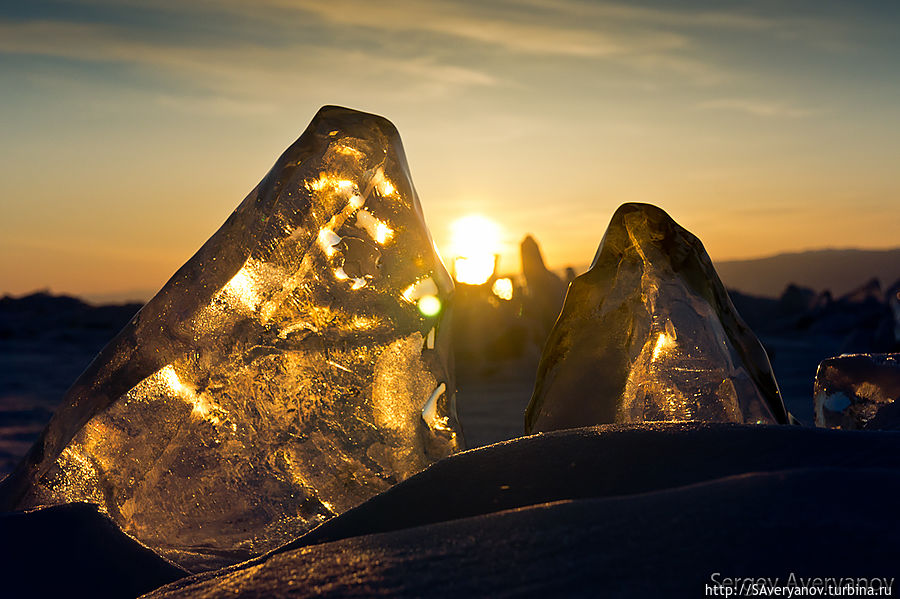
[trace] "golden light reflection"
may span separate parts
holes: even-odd
[[[381,324],[381,320],[375,317],[371,317],[357,314],[354,314],[351,319],[350,324],[351,327],[358,330],[367,330],[375,328]]]
[[[348,201],[348,207],[352,210],[356,210],[362,207],[365,203],[365,198],[358,194],[354,194]]]
[[[389,241],[393,236],[393,230],[384,223],[379,221],[376,225],[374,238],[376,242],[383,245]]]
[[[449,419],[445,416],[438,416],[438,402],[441,397],[446,391],[446,383],[440,383],[435,389],[430,396],[423,407],[422,413],[422,417],[426,424],[433,429],[445,431],[451,431],[449,424]]]
[[[346,145],[336,144],[334,147],[335,151],[339,153],[356,159],[357,160],[361,160],[365,157],[364,153],[355,148]]]
[[[172,365],[166,365],[160,372],[161,377],[164,382],[174,394],[179,396],[192,405],[192,416],[204,419],[214,424],[219,424],[221,419],[213,412],[221,410],[201,395],[203,394],[198,394],[190,387],[182,383]]]
[[[367,282],[365,278],[359,277],[360,278],[351,277],[346,273],[343,267],[338,267],[333,270],[335,278],[343,281],[348,279],[351,283],[351,290],[357,290],[366,286]]]
[[[340,178],[332,174],[321,172],[317,179],[305,179],[304,184],[308,190],[317,192],[329,189],[346,194],[359,194],[359,188],[357,183],[349,179]],[[377,182],[373,180],[373,185]]]
[[[396,191],[394,186],[391,182],[386,179],[379,182],[378,187],[379,194],[384,197],[392,195]]]
[[[335,251],[335,246],[340,243],[341,239],[334,231],[327,227],[321,228],[317,237],[317,241],[320,247],[326,256],[330,257],[334,255]]]
[[[256,310],[262,301],[257,292],[255,283],[249,275],[248,268],[249,260],[232,278],[222,289],[221,293],[236,299],[247,308],[252,311]]]
[[[415,303],[421,298],[427,295],[435,295],[439,292],[437,286],[434,280],[430,276],[417,281],[405,289],[402,293],[403,299],[411,303]]]
[[[500,278],[495,280],[492,286],[492,293],[499,298],[507,301],[512,299],[514,288],[512,280],[508,278]]]
[[[374,241],[380,245],[384,245],[393,238],[394,232],[385,222],[377,218],[365,209],[361,209],[357,212],[356,219],[357,226],[365,230]]]
[[[671,321],[667,320],[666,325],[666,330],[660,333],[655,344],[652,355],[652,361],[656,361],[660,356],[675,348],[676,344],[676,333]]]
[[[382,168],[378,168],[371,178],[370,185],[377,189],[378,193],[383,197],[388,197],[396,192],[395,186],[386,177]]]
[[[673,340],[668,337],[666,333],[660,333],[657,339],[652,355],[652,358],[655,362],[663,352],[674,344]]]

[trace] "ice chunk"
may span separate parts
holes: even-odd
[[[865,354],[843,355],[827,359],[820,363],[816,375],[814,391],[816,426],[830,428],[853,429],[900,429],[900,403],[895,403],[900,396],[900,354]]]
[[[82,501],[95,502],[127,532],[164,555],[193,567],[230,561],[269,550],[361,502],[463,446],[455,410],[447,319],[452,283],[430,240],[396,128],[383,118],[338,107],[325,107],[218,231],[111,342],[69,390],[59,411],[25,460],[3,486],[0,498],[7,509]]]
[[[788,418],[766,354],[757,338],[738,316],[700,241],[658,208],[647,204],[625,204],[615,212],[589,271],[575,279],[570,286],[562,312],[545,346],[531,403],[526,412],[526,432],[532,432],[608,423],[634,423],[654,421],[717,421],[747,423],[785,423]]]
[[[520,247],[522,270],[526,283],[528,294],[525,299],[524,306],[526,316],[536,328],[536,337],[539,344],[544,343],[560,311],[566,291],[566,284],[555,274],[546,268],[540,248],[536,240],[530,234],[521,242]]]

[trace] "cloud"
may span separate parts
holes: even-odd
[[[95,20],[105,13],[116,13],[116,23],[39,20],[0,20],[0,53],[51,56],[87,61],[127,64],[164,74],[187,91],[182,107],[203,103],[196,98],[225,96],[215,110],[248,115],[261,110],[260,101],[275,104],[324,86],[367,85],[369,95],[394,99],[435,98],[493,86],[518,86],[528,75],[530,61],[554,60],[559,72],[581,79],[602,78],[607,85],[637,76],[646,88],[686,85],[703,86],[720,85],[763,67],[726,68],[709,33],[752,32],[754,36],[797,35],[811,28],[814,21],[767,16],[744,9],[679,9],[642,6],[627,3],[568,0],[495,0],[491,2],[452,0],[373,2],[366,0],[221,0],[199,3],[170,0],[84,0],[102,8],[86,12]],[[790,107],[724,100],[711,102],[703,108],[739,110],[761,116],[802,116]],[[164,22],[180,24],[168,30]],[[279,101],[267,98],[273,95],[285,96]]]
[[[587,27],[541,18],[534,18],[510,8],[499,14],[475,5],[435,1],[426,3],[405,1],[390,3],[374,3],[363,0],[334,0],[327,2],[312,0],[268,0],[268,4],[310,13],[333,23],[349,26],[370,28],[388,31],[423,31],[435,33],[527,54],[578,57],[602,57],[679,48],[686,44],[686,40],[678,34],[658,31],[620,31],[613,27]]]
[[[822,114],[824,110],[792,106],[785,103],[754,99],[730,98],[725,98],[705,101],[698,104],[698,108],[706,110],[717,110],[737,112],[759,117],[774,118],[804,118],[816,116]]]
[[[611,2],[581,2],[574,0],[521,0],[527,5],[580,18],[611,20],[643,26],[705,28],[740,30],[768,30],[779,25],[778,20],[768,18],[743,12],[698,9],[665,9],[657,7],[645,7],[634,4]]]
[[[339,90],[348,86],[371,86],[371,96],[386,95],[394,98],[419,96],[426,98],[446,95],[471,87],[487,87],[502,84],[498,77],[478,69],[441,61],[427,54],[399,56],[342,48],[336,45],[319,45],[285,41],[264,45],[247,41],[231,40],[221,45],[205,40],[176,41],[155,39],[152,35],[136,35],[131,28],[99,23],[79,23],[59,21],[35,21],[17,22],[0,20],[0,53],[52,57],[100,63],[118,63],[156,71],[170,77],[184,95],[164,94],[158,100],[169,106],[188,111],[206,110],[233,115],[271,112],[274,105],[287,102],[323,88]]]

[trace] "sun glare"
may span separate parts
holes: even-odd
[[[458,282],[473,285],[480,285],[488,281],[493,274],[496,267],[496,258],[500,251],[501,239],[501,230],[499,225],[494,221],[480,215],[468,215],[457,220],[452,224],[451,253],[454,257],[453,261],[455,278]]]

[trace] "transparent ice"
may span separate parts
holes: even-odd
[[[900,397],[900,354],[850,354],[829,358],[820,363],[816,375],[814,388],[815,422],[817,427],[848,429],[900,429],[900,404],[895,403]]]
[[[265,552],[360,503],[463,446],[455,409],[448,316],[452,283],[435,250],[424,220],[396,128],[383,118],[338,107],[325,107],[217,232],[110,343],[69,390],[60,409],[18,470],[4,482],[0,498],[8,510],[79,501],[96,502],[127,532],[167,557],[194,569],[213,567]]]
[[[635,423],[657,421],[712,421],[746,423],[784,423],[788,419],[767,355],[756,337],[738,316],[700,241],[657,207],[645,204],[625,204],[615,212],[589,271],[575,279],[570,286],[561,315],[549,337],[539,367],[534,394],[526,412],[526,433],[609,423]]]

